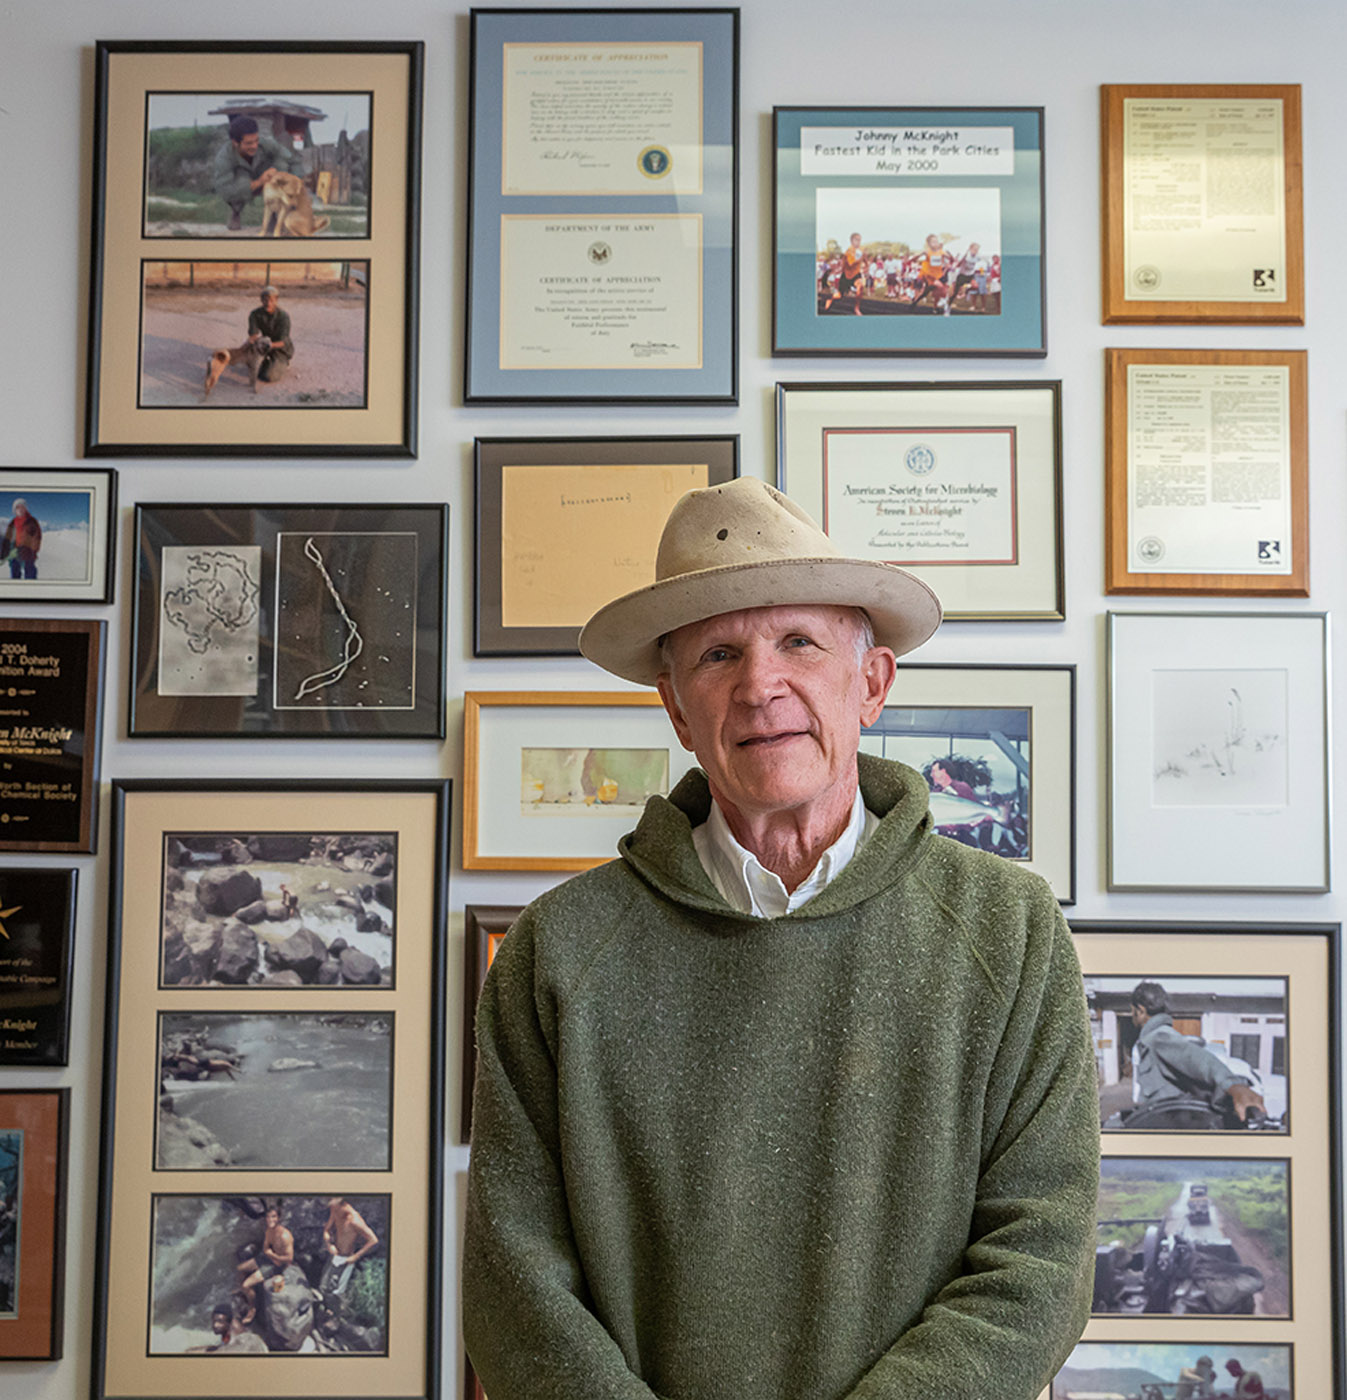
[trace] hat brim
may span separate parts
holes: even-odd
[[[935,592],[923,581],[896,566],[880,562],[826,557],[767,560],[717,567],[658,582],[618,598],[595,613],[581,631],[578,645],[583,655],[611,673],[639,684],[653,685],[664,668],[658,639],[682,626],[733,611],[783,605],[831,605],[863,608],[871,619],[877,643],[902,656],[924,643],[941,624],[941,606]]]

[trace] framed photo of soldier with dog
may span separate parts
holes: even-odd
[[[108,41],[98,44],[86,455],[415,456],[416,449],[417,316],[422,45],[418,42],[306,43]]]
[[[363,1396],[368,1400],[435,1400],[440,1384],[445,919],[449,785],[441,780],[372,781],[267,782],[117,781],[113,793],[114,840],[95,1327],[94,1393],[103,1398]]]
[[[1339,1095],[1341,931],[1337,924],[1072,920],[1094,1039],[1103,1145],[1091,1322],[1050,1391],[1054,1400],[1094,1394],[1260,1395],[1285,1399],[1341,1393],[1344,1377],[1338,1320],[1344,1251],[1338,1221],[1342,1147],[1336,1109]]]

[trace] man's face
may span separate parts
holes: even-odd
[[[279,1214],[275,1209],[271,1209],[266,1212],[265,1221],[268,1230],[275,1229],[279,1223]]]
[[[1137,1004],[1133,1004],[1131,1008],[1131,1019],[1134,1026],[1140,1028],[1144,1026],[1149,1019],[1149,1015],[1143,1007]]]
[[[278,299],[275,295],[269,294],[262,299],[262,304],[265,311],[269,314],[274,313],[277,307]]]
[[[258,151],[260,139],[260,132],[251,132],[242,137],[236,144],[239,152],[245,159],[251,159]]]
[[[949,774],[940,764],[932,762],[930,770],[931,781],[939,790],[947,787],[951,781]]]
[[[670,636],[678,694],[671,674],[660,675],[658,687],[682,745],[695,753],[721,806],[754,816],[801,809],[853,788],[860,727],[877,718],[896,670],[892,651],[876,646],[857,664],[855,615],[849,609],[827,606],[779,606],[735,611],[678,629]]]
[[[212,1330],[218,1337],[227,1335],[230,1325],[230,1315],[226,1313],[216,1312],[212,1315]]]
[[[851,234],[850,243],[852,248],[859,249],[861,245],[861,237],[859,233]]]

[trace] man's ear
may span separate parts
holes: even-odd
[[[694,752],[690,737],[690,731],[675,694],[671,676],[668,672],[663,672],[656,678],[656,684],[661,700],[674,728],[681,745],[689,752]]]
[[[896,659],[892,649],[877,645],[867,652],[861,666],[862,690],[861,724],[865,727],[872,725],[879,716],[896,676]]]

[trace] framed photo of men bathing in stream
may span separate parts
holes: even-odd
[[[444,1030],[443,969],[449,785],[439,781],[191,782],[114,781],[114,850],[96,1302],[95,1393],[102,1400],[194,1395],[213,1400],[358,1394],[368,1400],[433,1400],[439,1389]]]

